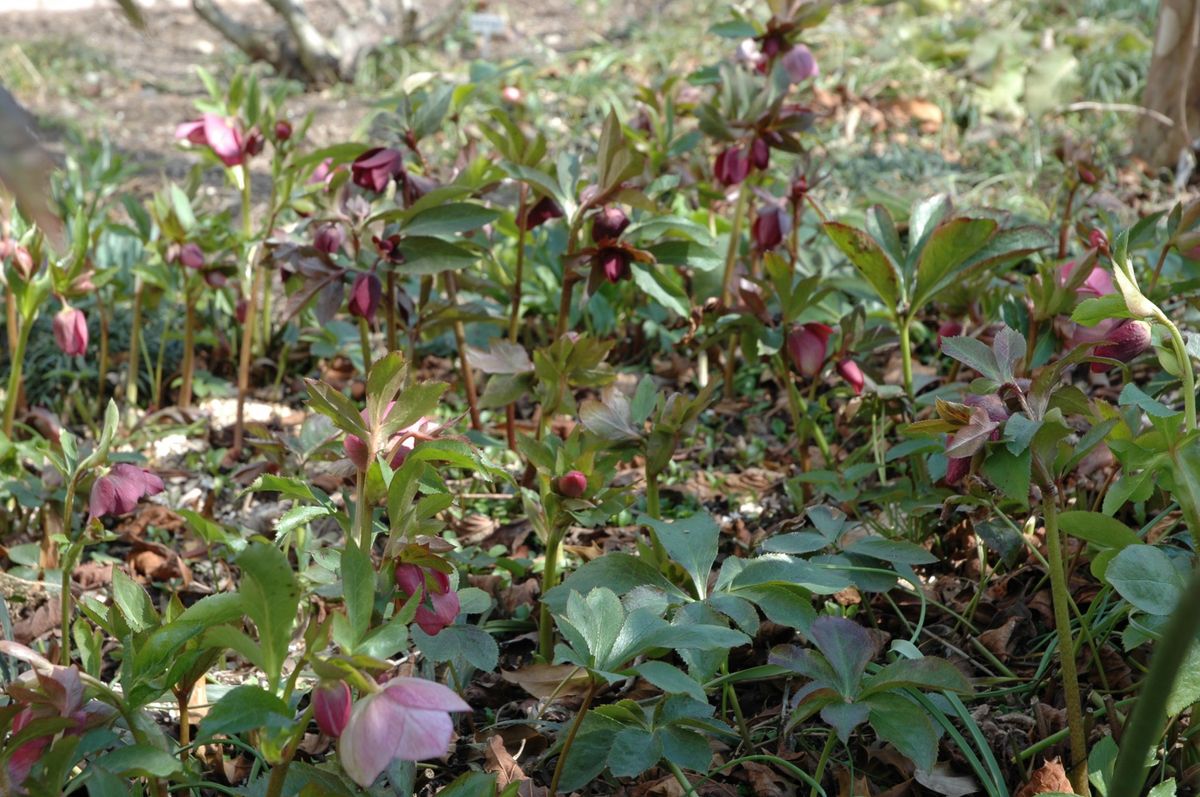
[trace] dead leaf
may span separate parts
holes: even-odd
[[[1042,767],[1034,772],[1030,780],[1016,793],[1015,797],[1035,797],[1042,794],[1058,792],[1069,794],[1074,794],[1072,785],[1058,757],[1045,762]]]
[[[982,644],[1002,661],[1007,659],[1009,655],[1009,646],[1013,632],[1019,621],[1018,617],[1012,616],[1001,626],[981,633],[979,639]]]
[[[520,766],[506,748],[503,739],[498,735],[493,735],[488,741],[485,753],[486,761],[484,771],[497,774],[497,787],[504,790],[510,783],[524,781],[528,779]]]
[[[838,767],[835,774],[838,785],[838,797],[871,797],[870,782],[862,775],[853,776],[848,768]]]
[[[514,671],[501,671],[501,677],[505,680],[518,685],[528,693],[540,699],[549,699],[583,694],[587,687],[588,677],[583,669],[577,666],[568,664],[558,665],[531,664]]]
[[[977,793],[981,790],[979,783],[972,777],[965,775],[953,775],[948,767],[944,765],[936,765],[931,772],[927,773],[916,770],[914,774],[915,779],[922,785],[935,792],[946,797],[962,797]]]
[[[794,787],[774,768],[754,762],[745,762],[742,767],[748,777],[749,783],[755,797],[783,797],[795,793]]]

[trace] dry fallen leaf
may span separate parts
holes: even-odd
[[[1074,793],[1071,783],[1059,759],[1055,758],[1045,762],[1042,767],[1034,772],[1029,782],[1016,793],[1015,797],[1037,797],[1037,795],[1056,792],[1070,794]]]
[[[504,671],[500,674],[504,680],[516,684],[533,696],[542,699],[583,694],[587,687],[588,677],[583,669],[574,665],[554,665],[532,664],[513,671]]]

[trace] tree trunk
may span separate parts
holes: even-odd
[[[1150,114],[1141,116],[1134,146],[1135,153],[1153,166],[1174,166],[1189,162],[1194,140],[1200,133],[1200,72],[1198,68],[1197,51],[1200,46],[1200,0],[1161,0],[1153,53],[1142,104],[1146,108],[1160,113],[1171,119],[1173,124],[1169,126]]]

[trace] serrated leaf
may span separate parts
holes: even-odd
[[[844,224],[836,222],[826,222],[823,227],[837,247],[842,251],[867,281],[889,310],[894,312],[900,305],[903,293],[900,277],[897,268],[879,245],[864,232]]]

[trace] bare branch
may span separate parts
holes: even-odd
[[[280,49],[270,36],[264,32],[246,25],[229,16],[211,0],[192,0],[192,5],[198,16],[253,60],[262,60],[274,66],[277,70],[284,71],[286,65]]]

